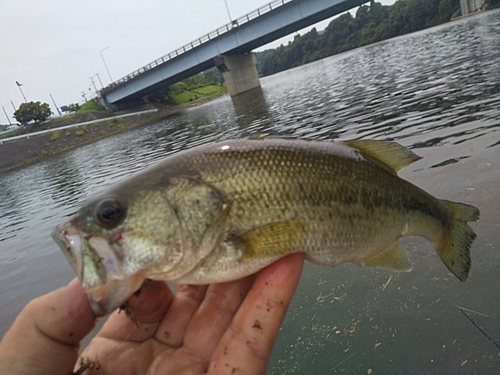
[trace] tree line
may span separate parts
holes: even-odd
[[[460,14],[460,0],[399,0],[391,6],[385,6],[373,1],[368,5],[363,5],[359,7],[354,18],[350,13],[344,14],[332,21],[323,32],[319,33],[315,28],[303,35],[297,35],[292,42],[285,46],[281,45],[278,49],[264,51],[257,54],[260,73],[266,76],[342,52],[397,36],[417,31],[449,21],[452,17]],[[499,0],[492,0],[493,4]]]

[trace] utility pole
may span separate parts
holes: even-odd
[[[12,100],[10,100],[11,103],[14,110],[15,112],[17,110]]]
[[[105,60],[103,55],[103,51],[109,48],[109,46],[108,46],[104,48],[100,51],[100,52],[102,60],[105,66],[107,72],[110,79],[111,83],[113,83],[113,79],[112,79],[108,68]]]
[[[8,120],[10,126],[11,125],[13,124],[10,122],[10,118],[8,116],[6,111],[4,107],[2,106],[3,111]]]
[[[98,79],[101,86],[101,89],[103,89],[103,85],[101,80],[99,76],[99,73],[94,74],[96,75]]]
[[[86,99],[85,93],[86,92],[82,91],[82,96],[84,99],[86,103],[87,101],[87,97]]]
[[[96,94],[98,90],[97,89],[94,82],[93,77],[94,76],[90,77],[90,79],[95,90],[95,92]]]
[[[27,103],[26,97],[25,96],[21,88],[22,85],[23,87],[23,84],[22,84],[17,81],[16,82],[17,86],[18,86],[25,101]]]
[[[62,115],[59,109],[59,108],[55,102],[54,98],[53,98],[52,94],[49,94],[57,111],[60,117]]]

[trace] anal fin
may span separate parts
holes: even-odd
[[[408,257],[407,252],[403,249],[398,241],[395,241],[394,243],[384,250],[376,254],[366,258],[358,260],[353,263],[355,263],[362,266],[366,265],[377,268],[380,268],[392,271],[401,272],[408,272],[412,270],[412,265]]]

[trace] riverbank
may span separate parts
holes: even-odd
[[[56,154],[88,144],[100,139],[153,123],[157,122],[188,108],[213,100],[216,96],[208,96],[174,107],[157,107],[149,106],[148,109],[157,108],[157,112],[116,119],[110,119],[114,114],[110,114],[106,117],[99,118],[99,122],[63,130],[59,130],[26,138],[0,143],[0,173],[28,165]],[[73,117],[71,123],[78,123],[82,122],[80,117]],[[105,115],[105,113],[99,113],[99,117]],[[63,126],[62,122],[56,126]],[[90,116],[95,117],[96,113]]]

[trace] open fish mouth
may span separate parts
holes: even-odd
[[[97,317],[104,316],[123,304],[132,294],[139,289],[145,278],[141,273],[128,275],[122,271],[120,262],[107,240],[99,236],[90,236],[80,230],[70,221],[69,221],[56,227],[52,233],[52,237],[61,248],[78,277],[82,288],[87,294],[90,306]]]
[[[73,226],[71,222],[67,222],[60,225],[55,228],[52,233],[52,237],[63,251],[69,262],[81,281],[83,277],[83,244],[81,234],[78,229]]]

